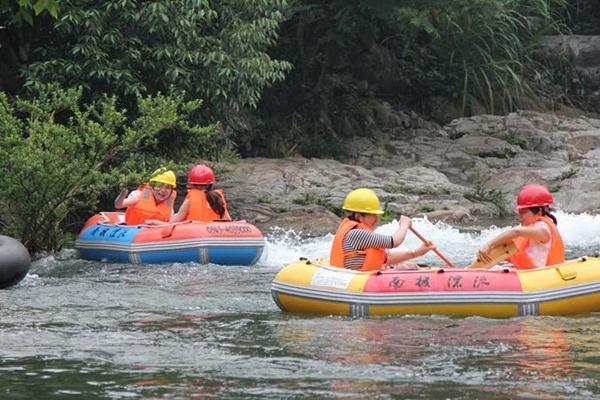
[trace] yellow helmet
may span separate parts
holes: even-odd
[[[343,205],[343,209],[347,211],[381,215],[385,212],[381,208],[380,202],[374,191],[364,188],[360,188],[352,191],[345,198]]]
[[[174,189],[176,186],[176,176],[174,172],[170,170],[166,170],[166,168],[159,168],[151,175],[150,182],[151,183],[153,182],[166,184],[172,186]]]

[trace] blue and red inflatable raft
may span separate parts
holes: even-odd
[[[83,259],[138,264],[195,262],[203,264],[212,263],[224,265],[254,265],[261,256],[265,245],[264,236],[255,226],[245,221],[223,221],[209,222],[187,221],[165,225],[124,225],[124,212],[102,212],[88,219],[74,245]]]

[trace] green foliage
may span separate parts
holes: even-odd
[[[43,36],[37,46],[38,61],[31,64],[23,71],[28,89],[35,93],[43,82],[57,81],[65,85],[82,85],[86,94],[109,93],[134,105],[136,96],[164,92],[172,86],[194,98],[206,99],[208,116],[234,121],[237,117],[236,112],[245,107],[257,107],[263,88],[283,79],[290,66],[288,62],[272,59],[265,51],[277,41],[278,27],[288,3],[284,0],[210,2],[206,0],[164,0],[148,2],[125,0],[117,2],[103,1],[73,0],[63,4],[62,16],[51,26],[52,37]]]
[[[330,203],[326,205],[329,211],[330,211],[339,217],[343,217],[346,213],[345,209],[344,211],[341,205],[334,205]]]
[[[499,189],[491,188],[487,188],[485,185],[486,178],[478,173],[476,173],[473,178],[474,184],[472,192],[468,192],[464,194],[464,197],[469,200],[475,202],[488,202],[493,204],[498,210],[499,216],[503,217],[508,214],[507,203],[506,197],[507,193]]]
[[[510,129],[505,139],[509,144],[516,145],[524,149],[527,142],[526,141],[517,130],[513,129]]]
[[[562,173],[553,180],[557,181],[561,181],[569,179],[576,176],[579,172],[579,169],[575,168],[568,168],[570,169]]]
[[[272,202],[272,200],[271,195],[267,193],[268,194],[262,194],[258,197],[257,201],[261,204],[268,204]]]
[[[433,50],[448,69],[448,74],[456,85],[456,93],[460,93],[464,113],[469,113],[474,99],[483,105],[488,113],[511,111],[523,96],[534,96],[535,92],[528,77],[542,66],[532,58],[532,51],[538,40],[539,36],[557,30],[554,17],[551,13],[552,7],[564,4],[564,0],[457,0],[452,2],[437,2],[437,7],[425,6],[420,10],[419,15],[428,15],[423,27],[430,33],[432,40],[431,45]]]
[[[563,181],[570,179],[576,176],[580,171],[579,169],[575,168],[569,168],[569,169],[563,172],[559,175],[554,178],[552,183],[548,186],[549,191],[553,193],[553,192],[557,192],[561,190]]]
[[[296,198],[291,201],[295,204],[302,205],[309,205],[314,204],[323,205],[327,203],[322,199],[315,196],[309,193],[305,193],[302,197]]]
[[[211,128],[198,127],[189,122],[190,113],[197,108],[200,102],[185,102],[182,95],[169,94],[138,98],[139,115],[130,119],[125,110],[117,108],[115,97],[105,97],[95,102],[80,106],[82,89],[61,90],[54,85],[43,90],[36,100],[17,99],[11,102],[5,94],[0,92],[0,168],[3,172],[0,176],[0,219],[3,231],[18,238],[32,251],[59,249],[63,243],[70,215],[81,210],[91,211],[105,192],[115,190],[118,182],[131,173],[139,180],[165,161],[152,153],[152,149],[159,144],[158,137],[166,130],[181,130],[196,140],[211,135]]]
[[[50,14],[52,17],[57,18],[59,13],[59,0],[0,0],[0,15],[4,14],[9,16],[12,23],[19,24],[23,21],[27,22],[30,26],[34,24],[34,17],[42,15],[46,13]]]
[[[387,206],[384,210],[384,214],[380,215],[379,220],[382,222],[390,222],[396,219],[396,214],[394,211],[387,209]]]
[[[315,196],[307,192],[301,197],[293,199],[292,203],[305,206],[314,204],[323,206],[338,216],[342,217],[345,213],[341,206],[333,205],[325,199]]]
[[[376,119],[377,102],[371,100],[376,97],[392,104],[401,104],[424,113],[433,112],[434,99],[443,98],[462,107],[463,115],[479,112],[502,113],[515,109],[523,98],[536,96],[545,82],[537,78],[545,66],[533,58],[533,50],[540,35],[558,31],[561,26],[556,21],[556,12],[567,0],[423,0],[383,1],[302,0],[293,7],[291,17],[283,27],[281,40],[275,54],[289,57],[295,65],[287,80],[265,95],[261,116],[266,125],[265,130],[288,138],[280,141],[307,155],[341,157],[331,152],[327,142],[338,143],[348,137],[367,135],[388,128]],[[319,141],[302,140],[309,137],[319,137]],[[283,155],[283,146],[279,154],[274,148],[274,156]]]
[[[523,96],[535,96],[537,89],[532,75],[544,67],[531,56],[541,35],[559,31],[562,27],[557,21],[558,16],[556,11],[565,6],[566,0],[457,0],[449,2],[442,0],[431,0],[418,2],[403,1],[387,17],[395,20],[395,28],[404,34],[392,40],[402,48],[404,53],[397,55],[411,54],[405,50],[416,46],[425,47],[430,55],[429,59],[416,59],[420,68],[438,71],[437,79],[425,83],[430,89],[428,94],[436,94],[430,90],[439,87],[438,94],[461,99],[463,114],[471,114],[475,105],[482,105],[488,113],[504,113],[513,109]]]
[[[347,155],[339,142],[330,137],[311,134],[305,134],[302,139],[302,143],[299,147],[300,152],[306,157],[328,158],[340,159]]]
[[[419,195],[429,195],[433,196],[444,195],[450,194],[450,190],[446,188],[424,187],[417,187],[401,185],[393,185],[391,186],[387,186],[383,189],[389,193],[403,193]]]

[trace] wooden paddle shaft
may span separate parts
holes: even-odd
[[[432,249],[440,259],[446,263],[449,267],[454,268],[454,265],[436,248]],[[409,228],[412,233],[419,238],[424,244],[431,243],[426,239],[418,232],[411,226],[410,228]]]

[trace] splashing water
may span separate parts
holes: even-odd
[[[478,248],[508,228],[504,227],[491,226],[480,231],[463,231],[446,223],[440,222],[433,223],[426,218],[413,218],[413,227],[423,236],[434,243],[441,253],[458,265],[465,265],[470,263]],[[266,249],[259,263],[266,266],[279,268],[297,260],[302,256],[311,259],[320,258],[328,258],[330,249],[333,239],[333,233],[319,238],[304,239],[294,231],[278,229],[268,236]],[[564,240],[568,257],[575,257],[593,253],[600,250],[600,215],[578,214],[572,214],[559,211],[554,214],[559,222],[558,227]],[[399,224],[396,219],[390,222],[377,227],[376,232],[390,235],[398,229]],[[412,233],[408,233],[402,247],[408,249],[414,249],[421,245],[421,241]],[[417,260],[420,262],[438,265],[442,262],[433,252]],[[519,223],[515,218],[515,224]]]

